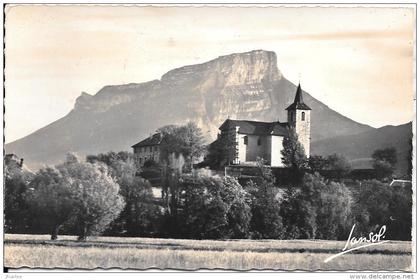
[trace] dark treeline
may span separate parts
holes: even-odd
[[[251,238],[256,239],[316,239],[346,240],[353,224],[356,224],[354,236],[360,236],[376,230],[383,225],[387,226],[386,239],[411,240],[411,223],[412,193],[411,188],[391,187],[386,183],[376,180],[352,181],[351,184],[325,179],[317,173],[313,174],[305,173],[299,185],[276,181],[270,169],[260,163],[258,180],[249,180],[241,185],[235,178],[214,176],[207,170],[184,174],[180,168],[168,167],[164,178],[165,186],[162,198],[157,199],[153,197],[151,184],[146,180],[136,176],[131,153],[109,153],[87,158],[87,162],[73,163],[68,162],[53,168],[40,170],[37,174],[27,174],[18,168],[7,168],[5,187],[5,229],[7,233],[26,233],[61,234],[81,235],[80,221],[86,221],[89,226],[85,235],[102,234],[112,236],[128,236],[207,239]],[[64,187],[58,187],[58,184],[67,185],[60,174],[67,174],[68,178],[79,175],[90,184],[95,172],[106,172],[102,175],[96,178],[104,181],[94,187],[91,193],[99,197],[100,202],[89,196],[90,210],[107,217],[99,219],[82,219],[86,209],[72,201],[70,191]],[[106,214],[104,209],[99,206],[104,202],[113,212]],[[102,189],[104,184],[109,184],[108,191],[102,194],[96,189]],[[117,185],[118,195],[114,192]],[[124,203],[119,202],[119,197]]]

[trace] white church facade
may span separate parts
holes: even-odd
[[[311,115],[311,108],[304,103],[300,83],[295,96],[294,102],[287,108],[287,122],[265,122],[227,119],[220,127],[220,133],[219,137],[227,137],[228,143],[232,143],[229,147],[229,164],[238,165],[252,165],[256,163],[257,158],[262,158],[270,165],[274,167],[283,167],[281,152],[283,149],[283,139],[288,136],[288,128],[294,128],[298,136],[298,140],[303,145],[307,158],[310,154],[310,137]]]

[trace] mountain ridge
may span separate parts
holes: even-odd
[[[312,150],[313,154],[326,156],[333,153],[337,153],[344,154],[352,163],[354,161],[353,168],[368,168],[372,166],[371,157],[375,149],[382,149],[390,147],[394,147],[397,152],[397,164],[396,166],[397,174],[402,175],[406,174],[408,169],[408,157],[410,148],[409,141],[411,141],[413,136],[412,129],[412,122],[399,125],[389,125],[352,135],[340,136],[320,140],[312,143]]]
[[[6,145],[6,152],[15,153],[24,158],[31,168],[45,164],[54,164],[61,160],[68,150],[84,154],[103,152],[111,150],[129,150],[131,145],[147,136],[161,126],[171,124],[180,124],[189,121],[194,121],[201,127],[210,140],[215,138],[219,127],[227,117],[264,121],[286,120],[285,108],[293,102],[296,86],[284,77],[278,68],[276,54],[270,51],[259,50],[222,56],[206,62],[175,68],[163,74],[160,80],[155,79],[147,82],[104,86],[94,95],[83,92],[76,100],[74,108],[65,116],[27,136]],[[312,141],[366,131],[374,128],[356,122],[338,113],[303,90],[303,99],[312,109]]]

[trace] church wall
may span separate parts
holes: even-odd
[[[238,155],[239,163],[242,163],[246,161],[246,150],[247,148],[245,144],[244,143],[244,137],[247,135],[243,134],[238,134],[237,138],[238,144]]]
[[[270,148],[268,138],[270,137],[265,136],[238,134],[239,159],[239,163],[255,162],[257,160],[257,156],[263,158],[270,161]],[[245,137],[249,138],[248,139],[248,144],[245,144]],[[258,145],[258,140],[260,137],[260,145]]]
[[[279,167],[283,167],[281,152],[283,149],[283,136],[276,136],[272,135],[274,136],[270,136],[271,140],[271,166]]]

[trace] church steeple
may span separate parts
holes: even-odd
[[[304,110],[311,110],[311,108],[303,102],[303,96],[301,86],[299,82],[294,101],[290,106],[285,109],[288,110],[295,109]]]
[[[296,93],[294,101],[290,106],[285,109],[288,111],[287,117],[288,115],[288,123],[290,127],[294,128],[298,136],[298,140],[303,146],[305,150],[306,156],[309,157],[310,153],[310,138],[311,116],[310,117],[311,108],[303,102],[303,95],[300,83],[299,84]]]

